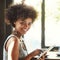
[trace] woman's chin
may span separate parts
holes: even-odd
[[[27,33],[25,32],[24,32],[20,34],[22,34],[23,35]]]

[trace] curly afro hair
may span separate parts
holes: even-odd
[[[7,20],[8,19],[12,25],[13,26],[14,26],[14,22],[18,20],[17,19],[21,18],[19,19],[24,20],[28,18],[32,18],[32,22],[34,22],[35,18],[37,17],[37,13],[35,9],[33,7],[25,5],[19,4],[11,6],[7,9],[6,10],[5,16]]]

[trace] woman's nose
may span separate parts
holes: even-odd
[[[25,23],[24,28],[28,28],[28,24],[26,24]]]

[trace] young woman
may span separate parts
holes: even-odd
[[[35,9],[31,7],[26,5],[18,4],[20,5],[14,5],[9,7],[6,11],[6,20],[8,20],[14,29],[13,30],[11,34],[11,35],[8,36],[4,44],[3,51],[4,49],[3,56],[3,60],[32,60],[33,59],[34,60],[34,56],[39,55],[41,51],[42,50],[38,49],[34,51],[29,54],[28,55],[26,47],[22,39],[22,37],[30,28],[32,24],[37,16],[37,12],[34,10]],[[44,60],[44,55],[43,58],[39,59],[40,60]]]

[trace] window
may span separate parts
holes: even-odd
[[[60,39],[60,0],[47,0],[49,1],[45,0],[45,46],[52,46],[50,45],[60,46],[60,41],[59,43]]]

